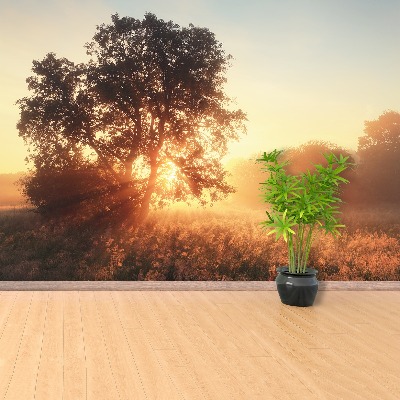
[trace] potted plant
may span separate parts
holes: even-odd
[[[315,172],[308,171],[298,175],[291,175],[286,172],[287,161],[280,161],[280,156],[283,151],[274,150],[268,154],[264,152],[263,156],[256,161],[264,163],[262,170],[269,173],[269,177],[262,185],[264,201],[270,205],[271,210],[266,212],[268,219],[260,223],[264,228],[269,229],[268,234],[276,233],[276,241],[282,237],[287,244],[288,250],[288,266],[278,268],[278,274],[276,278],[277,287],[282,303],[297,306],[312,306],[318,290],[317,270],[313,268],[307,268],[307,262],[312,244],[318,230],[321,230],[328,234],[339,235],[339,228],[345,227],[338,220],[336,215],[340,213],[338,203],[342,202],[338,196],[341,184],[349,181],[340,175],[353,163],[348,162],[348,157],[336,156],[332,153],[324,156],[327,161],[327,166],[315,165]]]

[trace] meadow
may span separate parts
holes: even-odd
[[[282,241],[275,242],[273,235],[267,236],[259,224],[266,214],[259,210],[214,207],[206,209],[174,209],[153,211],[143,225],[136,227],[121,226],[118,230],[99,226],[95,227],[64,220],[44,221],[40,216],[25,208],[0,209],[0,280],[275,280],[276,268],[286,263],[287,255],[286,244]],[[311,250],[309,265],[319,270],[318,280],[400,280],[400,223],[399,212],[394,209],[384,208],[378,210],[361,209],[345,211],[341,220],[347,225],[340,237],[335,238],[321,234]]]

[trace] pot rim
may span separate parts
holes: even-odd
[[[287,275],[304,276],[309,276],[316,275],[318,274],[318,270],[314,268],[311,268],[307,267],[305,273],[289,272],[289,267],[287,266],[280,266],[282,267],[277,267],[277,272],[280,273]]]

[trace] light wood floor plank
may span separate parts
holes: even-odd
[[[207,398],[199,380],[197,379],[196,374],[190,367],[184,354],[181,350],[181,345],[176,338],[184,338],[185,334],[175,322],[173,318],[170,314],[166,314],[158,309],[158,305],[154,300],[159,297],[160,303],[163,303],[163,309],[167,300],[165,296],[159,296],[153,297],[151,292],[143,292],[141,293],[132,293],[130,299],[135,301],[133,303],[148,341],[155,354],[160,366],[170,381],[176,393],[176,399],[182,399],[193,398],[194,400]],[[176,312],[176,304],[168,302],[167,308]]]
[[[35,396],[35,400],[63,399],[64,379],[63,371],[65,371],[69,374],[75,372],[69,370],[68,365],[71,367],[68,363],[64,363],[64,350],[63,346],[64,336],[64,309],[63,292],[47,292],[48,298],[47,314],[45,319],[44,328],[42,350],[38,369]],[[71,322],[75,325],[75,320]],[[82,378],[78,377],[78,382]],[[81,360],[77,361],[81,364]]]
[[[96,292],[78,292],[82,317],[84,347],[85,351],[85,358],[80,361],[86,364],[86,386],[87,400],[122,400],[117,385],[116,378],[113,374],[113,367],[110,360],[110,343],[106,343],[103,324],[99,312],[99,305],[96,299]]]
[[[285,367],[285,375],[295,377],[303,383],[313,394],[315,398],[324,398],[325,394],[319,391],[321,385],[315,385],[310,375],[317,366],[322,367],[317,363],[321,360],[311,358],[312,354],[303,343],[308,336],[306,332],[295,324],[291,328],[288,324],[290,317],[288,311],[292,308],[279,305],[279,309],[269,309],[267,314],[261,313],[259,309],[248,302],[242,302],[238,299],[234,303],[233,309],[229,310],[231,314],[235,315],[235,308],[240,308],[243,314],[241,317],[246,319],[246,325],[250,327],[255,324],[252,331],[265,346],[280,360]],[[311,337],[314,343],[318,343],[315,338]]]
[[[174,359],[163,363],[166,351],[175,351],[172,343],[165,344],[166,339],[162,337],[163,333],[162,329],[157,325],[155,320],[155,327],[150,327],[144,322],[148,317],[147,305],[145,304],[145,300],[140,293],[114,292],[112,294],[128,348],[129,353],[142,386],[143,398],[152,399],[184,398],[175,385],[171,377],[175,367]],[[156,336],[160,337],[165,347],[159,348],[160,341]],[[144,315],[143,320],[140,315]]]
[[[168,291],[46,291],[0,292],[0,399],[67,400],[176,400],[238,399],[263,400],[351,400],[397,400],[400,388],[400,291],[324,291],[313,307],[303,308],[284,306],[275,291]]]
[[[30,299],[28,311],[22,331],[22,334],[15,359],[13,372],[5,393],[4,398],[12,400],[17,399],[28,399],[35,393],[36,389],[37,376],[40,363],[43,341],[44,326],[47,312],[48,302],[48,294],[45,292],[33,292]]]
[[[393,348],[400,350],[399,343],[392,341],[390,336],[391,328],[387,328],[390,309],[395,307],[381,308],[371,309],[368,315],[368,306],[365,305],[365,295],[359,292],[347,292],[345,293],[336,293],[335,297],[335,301],[326,306],[321,306],[318,313],[313,313],[313,318],[316,319],[316,328],[320,330],[319,337],[340,337],[339,335],[347,335],[350,341],[349,346],[357,346],[363,355],[370,354],[370,359],[375,357],[369,353],[385,354],[385,362],[385,366],[394,366],[399,362],[392,353]],[[374,297],[374,293],[370,293],[370,299],[375,300],[370,303],[378,302],[378,299]],[[302,312],[310,315],[310,310],[306,310]],[[393,314],[394,319],[397,319],[395,310]],[[332,323],[326,324],[327,317]],[[371,320],[371,315],[377,316]],[[372,341],[374,346],[369,346]],[[399,296],[393,296],[394,299]],[[400,304],[400,298],[397,304]]]
[[[2,334],[2,333],[6,326],[15,303],[16,299],[18,296],[18,292],[0,292],[0,339]]]
[[[64,292],[63,297],[63,363],[63,400],[86,399],[87,393],[87,383],[86,378],[87,373],[86,352],[86,346],[83,328],[80,299],[79,295],[73,292]]]
[[[324,321],[320,321],[318,328],[324,327],[328,328],[337,324],[337,313],[331,313],[329,307],[297,308],[279,305],[280,309],[278,313],[268,311],[268,320],[264,320],[260,308],[239,300],[235,302],[245,311],[249,319],[254,315],[254,322],[261,325],[264,332],[272,336],[271,339],[279,342],[285,355],[282,359],[286,362],[291,361],[296,365],[288,364],[289,369],[303,369],[305,364],[310,374],[317,378],[326,373],[340,375],[340,382],[334,384],[339,387],[343,384],[343,395],[352,396],[352,398],[379,398],[383,395],[395,399],[394,387],[398,387],[399,382],[394,371],[399,371],[398,366],[394,365],[388,357],[384,357],[386,367],[391,367],[379,371],[376,364],[382,355],[371,346],[366,346],[361,335],[357,336],[352,329],[351,319],[346,321],[346,317],[340,316],[342,324],[339,330],[324,335],[315,330],[314,334],[310,332],[306,332],[304,328],[293,323],[292,327],[288,326],[287,322],[292,320],[291,314],[295,312],[304,316],[317,314],[320,310],[324,315]],[[303,341],[308,335],[316,345],[308,350],[302,346]],[[366,387],[371,391],[365,395],[357,395]],[[332,386],[328,385],[326,394],[336,389]],[[312,357],[313,352],[319,353],[317,357]],[[354,352],[355,347],[362,352]],[[269,345],[272,341],[268,340],[266,344]],[[388,380],[388,376],[395,380]]]
[[[297,309],[297,312],[308,316],[319,314],[322,318],[316,327],[325,329],[332,326],[339,327],[338,331],[327,333],[318,333],[317,337],[324,346],[336,350],[340,350],[341,357],[336,359],[341,368],[348,366],[347,375],[358,383],[364,382],[376,396],[389,396],[388,388],[395,394],[394,387],[398,386],[400,382],[397,376],[398,370],[398,365],[392,343],[385,342],[385,334],[381,334],[379,330],[381,325],[379,320],[380,316],[379,310],[373,313],[374,317],[371,321],[371,315],[364,321],[359,308],[352,306],[359,301],[363,304],[365,303],[365,294],[347,292],[344,296],[338,293],[334,296],[336,300],[314,309]],[[286,308],[295,313],[297,308]],[[359,350],[354,353],[354,349]],[[370,395],[372,399],[374,395]]]
[[[187,371],[192,371],[196,382],[206,398],[211,399],[217,398],[222,399],[237,399],[242,398],[245,394],[242,388],[235,386],[234,379],[227,365],[227,361],[216,351],[213,343],[204,333],[198,323],[194,322],[188,313],[176,303],[173,307],[171,297],[161,297],[152,292],[146,292],[146,296],[153,308],[153,312],[166,328],[172,340],[176,345],[185,362],[184,366]]]
[[[123,399],[133,398],[146,399],[146,394],[141,376],[134,359],[132,356],[132,352],[126,337],[127,333],[124,329],[120,314],[113,299],[113,294],[110,292],[95,292],[95,295],[101,322],[102,329],[113,376],[116,382],[118,389],[119,396]]]
[[[201,292],[181,292],[179,293],[173,293],[191,317],[194,324],[197,321],[202,328],[204,333],[213,343],[214,348],[222,358],[226,359],[227,363],[239,385],[246,388],[246,397],[255,399],[260,398],[264,399],[271,398],[265,391],[269,386],[268,379],[265,375],[259,373],[260,367],[253,361],[257,357],[259,365],[262,361],[271,365],[274,361],[270,354],[252,338],[245,335],[242,327],[238,326],[224,313],[223,313],[212,300],[212,294]],[[280,366],[275,365],[275,369]]]
[[[303,398],[314,399],[322,398],[321,394],[318,390],[308,383],[308,374],[304,372],[304,367],[295,351],[297,348],[297,338],[288,337],[287,332],[281,329],[277,329],[275,325],[276,321],[276,306],[271,302],[262,301],[261,311],[257,316],[253,315],[253,308],[258,308],[252,304],[252,294],[246,293],[242,296],[236,297],[232,291],[225,297],[231,301],[223,303],[219,302],[218,306],[222,312],[229,316],[243,332],[243,337],[254,340],[272,357],[273,361],[264,366],[264,372],[273,374],[273,378],[265,388],[266,393],[273,393],[274,398],[291,399],[299,399]],[[285,337],[282,342],[278,335],[282,336],[282,331]],[[264,294],[268,299],[272,294]],[[286,383],[289,377],[291,385]],[[278,323],[283,322],[278,319]],[[221,296],[218,292],[217,297]],[[287,343],[283,343],[286,339]],[[285,354],[284,358],[281,354]]]
[[[20,346],[26,323],[30,310],[31,301],[33,296],[33,292],[14,292],[14,302],[10,309],[1,308],[2,314],[2,320],[5,321],[0,334],[0,394],[2,398],[5,398],[8,393],[11,380],[15,371],[16,364],[16,360],[19,354]]]

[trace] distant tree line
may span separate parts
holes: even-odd
[[[364,135],[359,137],[357,151],[353,152],[334,144],[322,141],[311,141],[298,147],[286,148],[282,155],[286,160],[290,160],[290,164],[287,168],[289,173],[296,174],[311,169],[313,164],[322,164],[326,162],[322,154],[332,152],[336,155],[342,154],[348,156],[357,165],[353,169],[345,172],[344,177],[351,182],[343,187],[342,198],[349,206],[371,206],[386,205],[393,206],[400,204],[400,113],[393,111],[385,111],[377,120],[365,121]],[[238,190],[232,197],[232,202],[255,208],[260,208],[264,207],[258,191],[259,183],[265,180],[265,175],[260,169],[260,165],[254,161],[261,155],[257,154],[248,159],[237,159],[229,164],[229,169],[232,174],[231,183]]]

